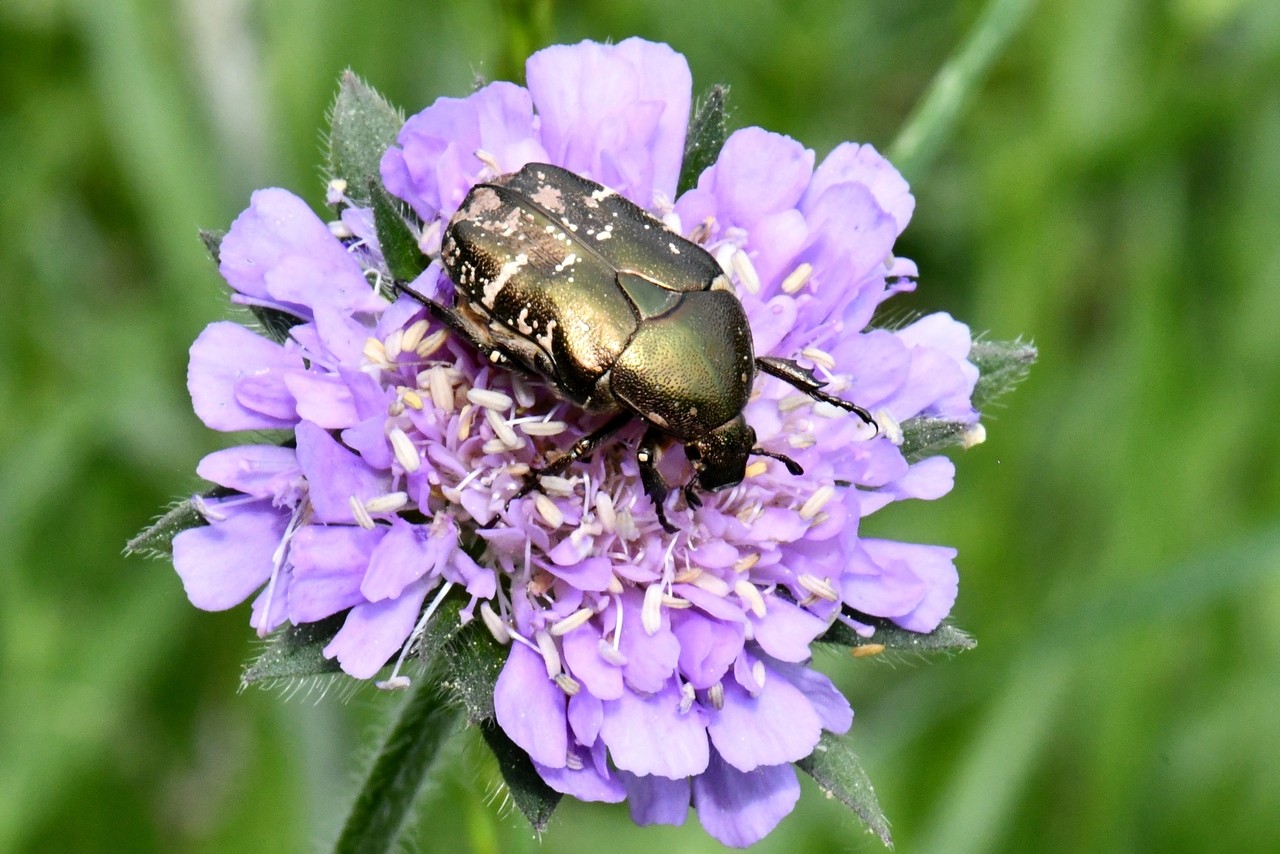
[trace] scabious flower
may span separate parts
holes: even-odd
[[[851,706],[826,677],[810,667],[811,643],[838,620],[869,636],[865,614],[928,633],[948,614],[958,589],[953,549],[863,537],[859,521],[896,500],[938,498],[952,488],[953,466],[944,456],[908,463],[896,425],[917,415],[975,424],[969,330],[943,313],[897,329],[867,328],[879,303],[915,284],[916,267],[891,252],[914,207],[905,181],[870,145],[841,144],[816,166],[814,153],[788,137],[751,127],[732,134],[694,188],[676,197],[692,91],[686,61],[665,45],[633,40],[547,48],[528,60],[527,88],[497,81],[462,99],[444,98],[407,121],[381,162],[382,183],[420,219],[419,246],[432,260],[412,289],[447,303],[453,294],[438,257],[442,233],[471,186],[534,161],[556,164],[619,191],[712,253],[730,275],[750,320],[756,353],[805,360],[833,392],[874,412],[879,429],[770,377],[759,376],[745,414],[764,449],[794,457],[805,473],[793,476],[776,459],[758,458],[741,484],[690,507],[674,489],[665,509],[678,531],[668,535],[641,484],[635,455],[642,425],[634,425],[559,477],[542,477],[537,492],[516,497],[528,473],[602,422],[564,401],[542,382],[494,365],[431,319],[421,303],[392,289],[370,210],[347,205],[335,186],[341,217],[327,224],[294,195],[279,189],[260,190],[220,243],[220,267],[237,303],[282,312],[293,325],[280,343],[232,322],[211,323],[192,346],[188,381],[196,413],[211,428],[224,431],[291,430],[293,441],[238,446],[206,456],[197,472],[224,489],[195,500],[209,524],[177,535],[173,559],[192,602],[203,609],[227,609],[256,593],[251,623],[259,633],[347,614],[325,652],[352,676],[367,680],[394,663],[387,685],[401,684],[400,663],[447,593],[465,590],[464,620],[478,615],[509,651],[493,695],[496,721],[552,788],[584,800],[628,802],[635,822],[681,824],[691,803],[709,834],[729,845],[746,846],[767,834],[793,807],[800,791],[793,764],[812,753],[823,730],[841,734],[852,725]],[[688,481],[689,466],[677,446],[662,459],[669,483]]]

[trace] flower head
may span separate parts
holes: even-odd
[[[665,505],[677,532],[668,534],[642,483],[635,453],[644,425],[638,420],[585,459],[521,495],[527,474],[604,422],[558,397],[545,382],[492,364],[407,295],[394,296],[369,210],[349,206],[329,225],[284,189],[260,190],[220,244],[221,270],[239,303],[284,313],[293,325],[280,343],[228,321],[211,324],[192,346],[188,384],[198,416],[216,430],[292,430],[295,442],[239,446],[206,456],[197,471],[224,490],[198,503],[209,525],[183,532],[174,541],[174,561],[194,605],[226,609],[255,593],[252,623],[259,633],[347,613],[326,651],[350,676],[369,678],[403,658],[445,594],[461,588],[469,599],[463,619],[478,615],[510,649],[493,695],[496,720],[551,787],[584,800],[627,801],[637,823],[683,823],[691,803],[708,832],[730,845],[757,841],[792,809],[800,790],[792,764],[812,753],[823,730],[842,733],[852,725],[851,707],[828,679],[810,667],[811,643],[838,620],[867,635],[873,628],[850,613],[886,618],[907,629],[928,633],[947,615],[957,593],[953,549],[862,537],[859,521],[897,499],[940,497],[952,486],[953,466],[942,456],[909,463],[895,440],[895,425],[919,415],[975,423],[969,329],[941,313],[896,330],[866,328],[880,302],[915,285],[916,268],[891,252],[912,211],[913,199],[900,175],[869,145],[842,144],[815,167],[814,153],[788,137],[751,127],[734,133],[694,188],[676,197],[692,87],[685,59],[664,45],[631,40],[548,48],[528,60],[528,88],[496,82],[463,99],[443,98],[406,122],[382,161],[382,181],[420,220],[419,244],[433,260],[411,288],[446,304],[455,296],[437,256],[446,225],[472,186],[536,161],[559,165],[621,193],[709,251],[729,275],[749,318],[756,354],[801,359],[836,395],[874,411],[880,430],[762,374],[744,411],[762,449],[791,457],[805,470],[798,476],[769,456],[750,462],[743,482],[690,507],[676,489]],[[690,466],[676,445],[661,461],[668,482],[688,482]]]

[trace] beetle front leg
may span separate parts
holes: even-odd
[[[665,500],[669,492],[669,488],[657,467],[661,452],[661,446],[665,437],[660,431],[651,427],[644,433],[637,455],[642,483],[646,494],[651,498],[660,524],[667,533],[674,534],[679,530],[667,520],[664,508]]]
[[[818,380],[813,371],[802,366],[792,360],[763,356],[756,358],[755,363],[760,371],[780,379],[796,388],[812,398],[825,402],[854,413],[866,423],[871,425],[879,431],[879,426],[867,409],[821,390],[826,384]]]

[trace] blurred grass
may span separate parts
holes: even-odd
[[[1280,7],[1270,0],[1041,3],[937,148],[912,175],[918,211],[899,251],[920,261],[924,279],[911,308],[948,310],[995,337],[1032,336],[1043,354],[1029,381],[989,422],[989,443],[963,455],[953,495],[873,521],[878,532],[960,546],[963,584],[956,617],[981,640],[977,651],[931,665],[824,659],[859,712],[854,730],[902,851],[1280,850],[1280,746],[1275,709],[1280,670],[1280,411],[1280,88]],[[183,388],[187,347],[204,323],[224,315],[224,299],[194,229],[226,226],[257,185],[285,185],[320,203],[318,127],[340,71],[349,66],[410,111],[510,66],[509,43],[547,26],[554,41],[641,35],[666,40],[688,55],[698,88],[729,82],[736,125],[759,124],[794,135],[822,154],[844,138],[887,146],[983,8],[978,2],[631,2],[520,6],[526,21],[510,35],[492,19],[499,4],[14,0],[0,9],[0,172],[4,313],[0,321],[0,545],[6,579],[0,604],[0,850],[305,851],[334,837],[357,767],[392,699],[369,692],[317,699],[235,689],[239,664],[253,647],[245,610],[211,616],[191,609],[168,566],[120,558],[121,544],[175,494],[194,487],[194,461],[221,443],[191,416]],[[464,736],[452,745],[457,759],[425,795],[424,850],[579,851],[607,839],[617,852],[716,849],[695,827],[632,829],[622,808],[567,804],[540,844],[497,802],[483,754]],[[760,851],[875,850],[877,845],[810,785],[798,809]]]

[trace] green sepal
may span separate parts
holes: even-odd
[[[380,164],[383,154],[395,141],[404,120],[400,112],[348,69],[340,78],[339,89],[330,114],[327,166],[329,178],[345,180],[347,184],[346,195],[356,205],[363,206],[368,203],[370,182],[380,180]]]
[[[406,218],[407,214],[402,203],[392,197],[376,179],[372,179],[368,186],[378,240],[389,271],[396,282],[411,282],[428,267],[429,260],[419,248],[417,240]]]
[[[480,722],[479,727],[487,745],[494,755],[499,769],[511,795],[512,801],[529,822],[535,831],[540,833],[545,830],[562,796],[543,781],[526,752],[514,743],[493,719],[489,718]]]
[[[342,627],[348,612],[344,611],[320,621],[287,626],[271,636],[264,651],[244,671],[241,678],[241,688],[262,682],[330,674],[340,671],[338,660],[326,658],[322,651]]]
[[[139,554],[150,557],[166,558],[172,556],[172,541],[176,535],[186,530],[207,525],[207,520],[198,512],[190,499],[183,499],[174,505],[150,525],[127,542],[125,548],[125,555]]]
[[[907,630],[886,619],[853,612],[849,615],[859,622],[872,626],[876,631],[869,637],[861,636],[843,622],[835,621],[816,642],[852,648],[881,645],[887,650],[922,653],[944,652],[949,653],[965,651],[977,646],[976,640],[966,632],[945,621],[930,633],[924,633]]]
[[[968,358],[978,369],[980,374],[972,396],[973,406],[982,411],[997,399],[1013,389],[1028,376],[1030,367],[1038,357],[1037,348],[1033,345],[1019,340],[1009,341],[989,341],[979,340],[973,342]]]
[[[726,103],[729,89],[726,85],[716,84],[697,102],[688,130],[677,194],[681,194],[695,187],[702,172],[716,161],[727,137],[727,116]]]
[[[198,235],[210,258],[216,265],[220,265],[221,261],[220,254],[220,249],[222,241],[226,235],[226,231],[202,228],[198,230]]]
[[[458,704],[464,708],[469,721],[477,723],[494,717],[493,697],[498,676],[507,660],[508,649],[496,641],[479,618],[462,625],[459,617],[466,597],[459,595],[446,599],[431,620],[419,648],[419,656],[438,672],[442,686]]]
[[[1038,354],[1034,345],[1019,341],[980,341],[973,342],[967,359],[979,369],[979,376],[971,397],[974,408],[984,413],[994,401],[1016,387],[1027,375]],[[950,447],[963,444],[972,425],[963,422],[917,416],[901,423],[903,441],[900,449],[905,459],[911,463],[936,454]]]
[[[826,794],[835,798],[854,811],[885,846],[892,848],[892,842],[888,821],[880,807],[869,778],[847,738],[823,730],[819,743],[810,755],[798,761],[796,765],[812,777]]]

